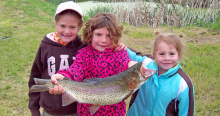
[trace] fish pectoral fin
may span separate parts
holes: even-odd
[[[90,111],[91,115],[94,115],[98,110],[100,106],[101,105],[95,104],[91,104],[90,107]]]
[[[74,102],[76,102],[76,99],[74,98],[73,97],[67,90],[62,96],[62,106],[66,106]]]

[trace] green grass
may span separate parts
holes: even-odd
[[[140,31],[134,30],[127,35],[133,37],[137,39],[142,38],[153,38],[154,36],[155,35],[151,32],[145,31]]]
[[[39,0],[1,0],[0,9],[0,69],[0,116],[30,116],[30,112],[28,108],[28,82],[32,63],[33,63],[38,47],[45,34],[55,31],[53,20],[56,7],[56,5],[49,2],[42,2]],[[192,80],[195,88],[196,101],[195,114],[199,116],[201,115],[208,116],[216,116],[220,115],[220,93],[219,89],[220,65],[219,55],[220,48],[219,43],[203,44],[188,42],[187,47],[189,50],[183,59],[182,67]],[[150,53],[150,49],[152,45],[151,42],[156,35],[153,35],[154,29],[141,27],[135,27],[124,24],[124,32],[122,40],[126,45],[144,53]],[[212,38],[216,37],[220,40],[220,35],[219,31],[216,32],[210,31],[206,28],[192,27],[181,28],[165,27],[158,29],[164,32],[172,32],[177,34],[182,33],[188,38],[196,38],[200,41],[198,38]],[[205,35],[201,35],[201,33],[205,32],[207,33]],[[86,16],[85,21],[89,18]],[[186,38],[183,38],[184,41]]]
[[[215,53],[220,50],[220,46],[219,44],[207,45],[205,44],[198,46],[194,44],[189,44],[190,54],[188,59],[185,59],[185,64],[182,65],[184,69],[191,78],[194,84],[195,88],[196,105],[196,109],[197,115],[210,115],[208,114],[215,115],[219,115],[220,107],[220,98],[219,100],[220,94],[219,88],[220,79],[219,81],[220,74],[219,69],[220,71],[220,60],[217,59],[220,57],[220,53]]]
[[[1,48],[0,51],[1,55],[0,56],[0,64],[1,68],[0,73],[0,83],[1,87],[0,94],[1,99],[0,100],[0,115],[31,115],[27,107],[28,103],[28,88],[27,84],[29,77],[30,69],[35,56],[39,45],[41,40],[45,34],[54,31],[53,20],[49,13],[45,13],[48,17],[42,14],[41,14],[43,7],[39,7],[38,5],[46,5],[38,0],[32,1],[28,0],[18,1],[9,0],[7,1],[1,1],[0,26],[0,38],[7,36],[11,37],[4,40],[0,39],[0,44]],[[31,8],[37,9],[39,10],[31,10]],[[56,8],[56,6],[53,7]]]

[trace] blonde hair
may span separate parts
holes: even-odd
[[[183,37],[182,33],[181,35],[180,33],[179,37],[174,34],[170,33],[159,34],[159,33],[157,30],[155,34],[158,35],[155,39],[154,41],[153,52],[156,52],[157,51],[157,47],[160,42],[164,42],[168,44],[169,45],[173,45],[176,49],[179,55],[181,55],[183,50],[183,46],[181,41],[180,38],[181,37]]]
[[[111,13],[100,13],[96,15],[90,19],[88,21],[85,25],[85,28],[83,30],[83,41],[87,44],[91,44],[92,40],[93,32],[95,29],[99,29],[102,28],[107,27],[108,31],[109,31],[112,45],[115,47],[117,46],[122,35],[123,26],[119,24],[118,23],[115,15]]]

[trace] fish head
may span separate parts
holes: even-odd
[[[131,75],[130,73],[130,77],[127,83],[130,90],[132,90],[132,91],[137,89],[143,84],[147,81],[147,79],[154,75],[156,72],[157,71],[153,69],[149,69],[143,65],[143,62],[139,62],[130,68],[133,69]]]

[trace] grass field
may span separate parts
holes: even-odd
[[[54,4],[37,0],[0,0],[0,77],[0,116],[30,116],[30,112],[28,108],[28,84],[31,66],[33,62],[39,45],[45,34],[55,31],[53,20],[56,7]],[[220,116],[220,89],[218,88],[220,84],[220,62],[219,58],[220,44],[220,31],[210,31],[209,28],[193,27],[178,28],[174,27],[162,27],[156,28],[161,32],[171,32],[177,34],[183,33],[184,37],[182,39],[185,45],[185,53],[181,63],[184,70],[192,80],[195,88],[195,97],[196,101],[195,114],[197,116]],[[141,27],[135,27],[124,24],[124,29],[122,41],[128,46],[137,50],[145,54],[151,54],[152,42],[155,35],[153,34],[156,29],[151,28]]]

